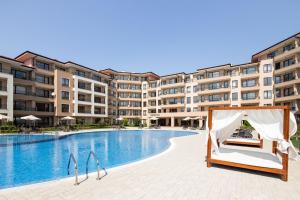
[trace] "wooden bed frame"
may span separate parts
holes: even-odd
[[[263,107],[259,106],[248,106],[246,107],[233,107],[213,108],[209,108],[208,113],[208,119],[209,137],[207,147],[207,167],[211,167],[213,165],[211,164],[216,164],[234,167],[247,169],[265,172],[276,174],[280,175],[282,180],[285,181],[289,180],[288,179],[288,154],[281,153],[277,147],[277,142],[273,140],[272,147],[272,153],[281,155],[282,161],[282,169],[263,167],[253,165],[249,165],[243,164],[236,162],[232,162],[221,160],[216,159],[212,159],[212,143],[210,135],[210,131],[212,127],[212,115],[214,110],[261,110],[280,109],[284,111],[283,120],[283,130],[284,138],[287,142],[289,138],[289,126],[290,114],[290,110],[288,106],[267,106]]]
[[[254,147],[259,148],[263,148],[263,139],[261,139],[259,133],[258,136],[259,143],[257,142],[253,142],[249,140],[250,141],[244,141],[246,142],[241,141],[227,140],[226,140],[222,143],[226,145],[231,145],[246,146]]]

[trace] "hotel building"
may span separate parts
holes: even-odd
[[[203,67],[192,73],[183,72],[162,76],[156,74],[152,72],[140,73],[117,71],[111,69],[97,70],[72,62],[63,62],[27,51],[13,59],[2,56],[0,58],[0,114],[6,114],[17,123],[20,117],[31,114],[41,118],[41,125],[50,126],[58,124],[61,118],[65,116],[74,116],[78,122],[93,123],[115,123],[116,117],[128,118],[130,124],[141,120],[144,124],[157,123],[163,126],[180,126],[184,123],[183,118],[190,117],[190,125],[203,127],[206,122],[208,107],[250,106],[289,105],[296,118],[300,120],[299,111],[300,105],[300,32],[252,56],[251,62],[237,65],[228,64],[210,67]],[[150,120],[154,118],[158,120]]]

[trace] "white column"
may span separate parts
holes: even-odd
[[[171,117],[171,127],[174,127],[174,123],[175,125],[174,121],[174,117]]]

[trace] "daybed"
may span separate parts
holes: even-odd
[[[213,164],[217,164],[266,172],[277,174],[281,175],[282,180],[287,181],[288,179],[288,159],[297,157],[297,153],[290,141],[289,138],[297,132],[297,124],[294,115],[289,110],[289,106],[270,106],[268,107],[237,107],[215,108],[210,108],[208,112],[208,122],[209,134],[207,146],[207,167],[211,167]],[[272,150],[258,149],[248,148],[247,150],[240,147],[221,145],[223,142],[229,138],[233,131],[239,127],[242,117],[246,111],[250,123],[260,135],[260,138],[272,141]]]

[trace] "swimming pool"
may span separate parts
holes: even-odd
[[[44,135],[18,136],[0,136],[0,162],[1,169],[0,172],[0,188],[5,188],[34,183],[52,180],[70,176],[74,176],[74,171],[71,171],[71,175],[68,175],[67,166],[70,153],[73,153],[78,163],[78,170],[79,174],[85,174],[87,158],[91,150],[95,152],[100,162],[101,167],[110,168],[143,159],[161,152],[167,149],[170,145],[169,138],[191,135],[196,133],[183,131],[147,130],[126,131],[107,131],[83,133],[71,135],[65,137],[59,138],[55,136]],[[89,172],[96,171],[96,163],[92,158],[89,163]],[[75,169],[71,166],[71,170]]]

